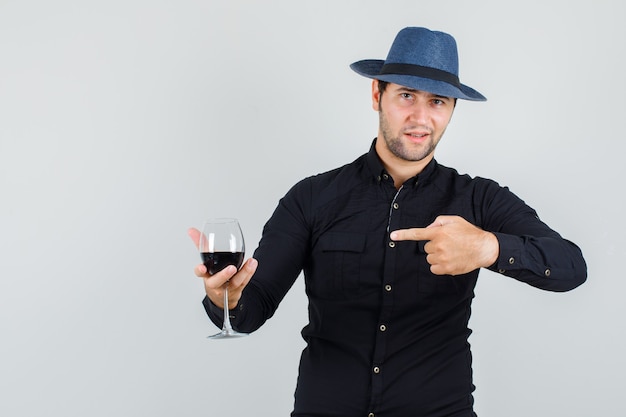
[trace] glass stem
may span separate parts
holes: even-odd
[[[225,331],[230,332],[233,330],[231,325],[229,316],[228,299],[228,291],[227,287],[225,287],[224,292],[224,315],[223,326],[223,330],[227,330]]]

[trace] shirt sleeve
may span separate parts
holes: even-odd
[[[505,187],[498,187],[493,193],[488,192],[483,205],[485,222],[484,229],[493,232],[498,240],[500,248],[498,259],[489,269],[541,289],[560,292],[572,290],[582,284],[587,279],[587,267],[580,248],[572,242],[564,238],[539,219],[535,211]]]
[[[309,251],[309,241],[310,229],[306,220],[309,214],[312,190],[309,180],[303,180],[292,188],[280,201],[273,214],[265,225],[259,245],[253,255],[258,262],[257,270],[245,288],[237,306],[229,312],[232,326],[238,331],[253,332],[263,325],[275,312],[283,298],[292,286],[302,270]],[[208,316],[216,325],[221,326],[224,312],[205,297],[203,304]]]

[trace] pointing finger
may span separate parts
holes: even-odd
[[[427,228],[411,228],[409,229],[402,229],[394,231],[390,234],[390,238],[395,241],[414,240],[414,241],[427,240],[431,240],[435,233],[436,232]]]

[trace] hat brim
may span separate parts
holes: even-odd
[[[359,74],[368,78],[389,82],[411,88],[416,90],[425,91],[438,95],[474,101],[486,101],[487,99],[482,94],[470,87],[463,84],[456,86],[443,81],[436,80],[410,75],[388,74],[380,74],[382,68],[385,62],[382,60],[361,60],[350,65],[350,68]]]

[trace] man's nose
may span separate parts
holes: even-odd
[[[426,124],[428,117],[427,118],[428,113],[428,109],[426,104],[417,102],[413,105],[411,115],[411,120],[419,124]]]

